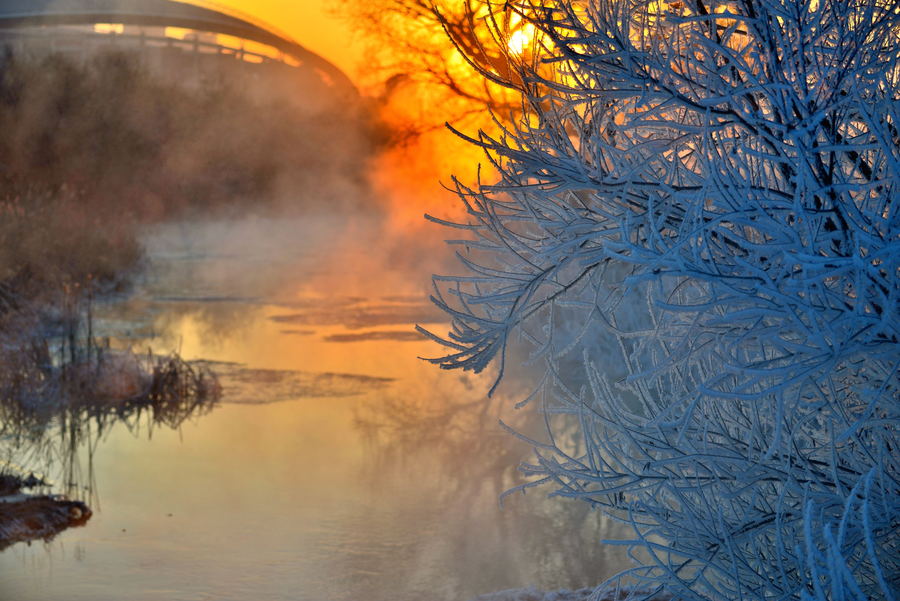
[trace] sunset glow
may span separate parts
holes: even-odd
[[[357,70],[362,59],[364,47],[361,40],[351,32],[349,25],[341,20],[333,11],[333,3],[323,0],[220,0],[216,2],[208,2],[201,0],[189,0],[190,3],[208,7],[235,11],[263,22],[289,35],[300,44],[338,66],[342,70],[352,79],[356,79]]]
[[[895,600],[900,540],[900,304],[900,125],[899,0],[0,0],[0,588],[0,601],[169,601],[450,601]]]
[[[536,34],[536,30],[534,26],[528,23],[511,34],[507,42],[507,46],[511,54],[518,56],[524,55],[534,44]]]

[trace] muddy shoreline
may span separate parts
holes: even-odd
[[[83,501],[71,500],[62,495],[42,494],[32,494],[23,491],[46,488],[46,483],[31,474],[26,478],[8,474],[0,475],[0,552],[18,542],[30,543],[37,540],[49,541],[58,534],[66,529],[85,525],[92,516],[92,510]]]

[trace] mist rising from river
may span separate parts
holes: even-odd
[[[522,481],[514,466],[529,454],[528,445],[506,434],[497,419],[528,429],[535,417],[508,409],[520,395],[514,378],[491,403],[484,397],[493,376],[443,372],[417,359],[446,351],[414,334],[416,323],[446,332],[447,320],[427,299],[431,275],[459,269],[442,239],[452,233],[423,221],[421,213],[452,214],[451,198],[436,182],[445,166],[407,149],[388,148],[364,101],[315,102],[250,93],[242,84],[216,81],[187,86],[146,70],[127,56],[115,54],[78,64],[57,56],[37,63],[7,59],[2,68],[0,126],[12,133],[0,142],[6,200],[24,215],[43,215],[45,204],[81,217],[76,229],[64,218],[44,232],[39,218],[21,222],[35,252],[0,254],[0,267],[19,274],[27,261],[61,271],[44,286],[88,276],[95,262],[120,248],[85,244],[116,230],[139,250],[124,268],[131,283],[94,301],[94,333],[115,348],[178,354],[218,374],[222,403],[171,430],[107,417],[102,434],[76,451],[98,509],[87,527],[65,532],[46,548],[17,545],[0,556],[0,595],[25,601],[54,598],[102,600],[179,598],[383,600],[462,599],[493,590],[532,583],[546,588],[588,586],[622,566],[594,542],[610,525],[586,508],[547,502],[540,493],[511,499],[500,513],[497,495]],[[83,266],[72,272],[60,257],[79,256]],[[62,239],[52,255],[42,251]]]

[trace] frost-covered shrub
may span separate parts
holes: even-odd
[[[536,442],[531,484],[550,483],[558,494],[585,500],[632,524],[635,538],[626,542],[640,565],[622,577],[688,599],[897,599],[900,586],[900,316],[900,5],[894,0],[529,0],[505,3],[536,28],[535,46],[526,56],[510,56],[517,74],[505,82],[523,95],[523,114],[496,139],[483,133],[471,141],[485,149],[500,176],[496,183],[457,188],[469,211],[470,239],[459,241],[466,277],[435,277],[435,301],[454,318],[441,367],[481,370],[497,359],[501,365],[511,344],[527,346],[546,371],[536,394],[547,416],[547,440]]]

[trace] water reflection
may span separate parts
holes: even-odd
[[[326,373],[305,372],[297,370],[285,370],[250,368],[242,364],[221,362],[203,361],[201,363],[215,372],[222,388],[223,398],[226,402],[244,404],[270,403],[302,399],[345,397],[354,396],[388,387],[395,379],[356,374],[326,372]]]
[[[328,342],[339,342],[343,343],[367,341],[383,341],[388,340],[402,342],[417,342],[422,340],[422,335],[415,331],[403,330],[405,331],[369,331],[357,333],[345,334],[333,334],[323,338]]]
[[[107,433],[116,425],[137,434],[160,427],[177,429],[187,420],[210,412],[219,400],[220,388],[214,375],[205,366],[190,364],[176,356],[144,358],[98,346],[93,338],[76,345],[74,335],[61,343],[51,338],[42,338],[39,329],[18,336],[5,336],[6,344],[0,359],[0,548],[37,539],[48,540],[67,528],[86,524],[92,514],[90,506],[98,502],[93,465],[96,452]]]
[[[273,315],[269,319],[279,324],[306,326],[312,325],[325,326],[333,326],[338,325],[351,330],[384,326],[391,326],[439,322],[443,318],[435,306],[423,298],[415,301],[371,302],[364,298],[339,299],[325,298],[294,303],[295,310],[286,314]]]
[[[441,372],[417,359],[439,351],[413,331],[413,322],[428,323],[438,318],[422,300],[421,280],[405,287],[399,274],[381,274],[342,256],[340,278],[323,257],[326,224],[305,218],[279,224],[272,235],[265,219],[192,224],[187,237],[181,224],[156,229],[146,243],[150,255],[146,278],[131,297],[96,310],[103,335],[124,334],[111,346],[135,344],[177,349],[192,365],[216,372],[222,398],[202,420],[182,420],[176,430],[154,427],[152,440],[140,435],[154,422],[106,417],[101,435],[95,419],[82,447],[92,458],[90,479],[104,502],[87,527],[64,533],[48,550],[17,546],[0,555],[0,597],[28,601],[61,598],[96,601],[119,599],[125,589],[131,599],[290,599],[294,601],[466,600],[484,592],[533,584],[545,588],[590,586],[622,568],[624,561],[595,543],[599,538],[614,537],[611,525],[581,505],[545,499],[543,492],[509,497],[501,511],[498,495],[521,481],[515,467],[529,452],[528,445],[505,432],[498,419],[527,432],[538,417],[525,411],[510,412],[508,400],[482,401],[492,378]],[[253,244],[289,229],[294,235],[278,246]],[[248,248],[244,254],[227,250],[238,239]],[[372,286],[366,295],[357,283],[367,277]],[[144,338],[127,338],[139,330]]]
[[[474,591],[488,592],[515,573],[521,583],[571,587],[595,585],[615,566],[623,566],[622,558],[597,543],[600,539],[622,534],[623,530],[584,504],[570,504],[545,498],[542,491],[505,498],[502,509],[497,504],[504,492],[525,482],[516,468],[529,451],[529,444],[510,435],[508,427],[524,433],[537,429],[542,418],[537,412],[504,412],[511,399],[502,397],[487,401],[475,389],[465,393],[451,396],[435,390],[430,399],[384,396],[360,405],[355,414],[355,424],[368,444],[373,490],[388,491],[414,481],[425,500],[418,508],[419,513],[430,507],[441,507],[442,516],[434,521],[434,531],[415,542],[415,557],[432,555],[438,545],[441,556],[454,558],[454,569],[461,569],[467,578],[464,586],[448,587],[442,599],[466,598]],[[423,569],[413,558],[408,576],[412,578]]]

